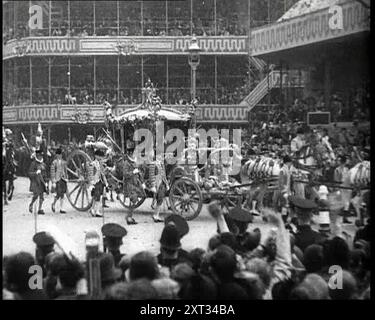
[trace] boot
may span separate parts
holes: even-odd
[[[252,202],[252,207],[251,211],[250,211],[252,215],[259,216],[260,214],[260,213],[256,208],[257,202],[258,201],[254,200]]]
[[[97,201],[94,200],[92,203],[92,205],[89,211],[90,211],[90,213],[94,218],[96,215],[96,213]]]
[[[66,212],[64,209],[64,198],[61,198],[60,201],[60,212],[61,214],[65,214]]]
[[[155,209],[155,213],[152,217],[155,223],[161,222],[165,221],[161,218],[160,217],[160,212],[161,206],[159,205],[157,205]]]
[[[54,214],[55,212],[55,205],[57,200],[55,197],[54,200],[51,206],[51,209]]]

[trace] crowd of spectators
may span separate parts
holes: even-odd
[[[265,221],[271,231],[262,231],[258,228],[251,227],[248,220],[240,221],[239,215],[224,215],[219,206],[214,203],[209,206],[209,212],[218,225],[217,234],[212,235],[205,248],[197,248],[187,251],[181,244],[181,240],[189,231],[176,224],[166,224],[160,236],[160,251],[156,253],[143,247],[134,255],[120,255],[118,251],[103,252],[87,245],[87,253],[85,261],[79,260],[73,253],[65,254],[49,243],[48,247],[37,246],[37,257],[25,252],[20,252],[3,258],[3,299],[33,300],[40,299],[75,300],[148,300],[153,299],[222,300],[370,300],[370,245],[371,241],[369,224],[359,229],[352,240],[340,234],[324,235],[315,230],[308,240],[301,234],[307,218],[298,215],[299,231],[293,232],[283,220],[280,214],[268,209],[264,209]],[[101,281],[96,295],[89,296],[88,284],[91,274],[88,260],[93,258],[98,259]],[[41,265],[43,272],[43,289],[30,289],[29,284],[29,268],[36,264]],[[341,286],[332,285],[330,269],[331,265],[340,271]],[[85,235],[92,238],[100,236],[94,231],[90,231]]]
[[[143,25],[140,21],[129,15],[125,20],[120,20],[119,25],[116,19],[104,19],[97,21],[94,29],[94,22],[80,17],[73,18],[69,24],[69,20],[51,21],[51,27],[41,29],[29,30],[26,24],[19,23],[16,27],[3,28],[3,44],[5,44],[10,40],[15,39],[19,39],[30,36],[40,37],[45,36],[64,37],[62,36],[76,37],[99,36],[189,36],[193,35],[200,36],[229,36],[231,35],[238,36],[247,34],[247,29],[239,26],[241,25],[235,15],[229,18],[218,16],[216,23],[212,20],[203,22],[200,18],[195,18],[191,21],[186,19],[189,15],[178,18],[172,18],[166,25],[165,18],[163,21],[156,18],[144,18]]]

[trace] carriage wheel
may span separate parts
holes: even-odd
[[[136,184],[140,186],[137,186],[131,183],[130,184],[124,181],[123,184],[123,188],[122,193],[120,193],[118,198],[120,202],[125,208],[134,210],[142,205],[146,198],[146,195],[143,189],[142,189],[140,181],[138,179],[139,185],[138,183]]]
[[[197,183],[192,180],[188,178],[182,178],[177,180],[172,184],[171,189],[169,195],[170,202],[172,210],[175,214],[181,215],[184,219],[188,220],[192,220],[198,216],[202,208],[203,199],[201,191]]]
[[[89,210],[92,204],[92,197],[89,191],[89,167],[92,161],[90,157],[84,152],[80,150],[75,150],[68,156],[67,163],[68,178],[67,185],[67,197],[70,203],[76,210],[81,211],[85,211]]]

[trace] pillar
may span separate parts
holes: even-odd
[[[329,59],[325,59],[324,66],[324,98],[325,106],[328,107],[329,107],[331,92],[332,85],[331,82],[331,61],[330,63]]]

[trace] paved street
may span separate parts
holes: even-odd
[[[15,195],[9,205],[4,207],[3,214],[3,254],[5,255],[18,252],[22,250],[34,253],[35,248],[32,239],[35,229],[34,215],[28,212],[28,206],[32,197],[28,190],[30,181],[26,178],[18,178],[15,182]],[[156,253],[159,249],[159,240],[164,223],[154,223],[151,217],[152,211],[150,207],[151,201],[147,200],[136,212],[134,216],[138,223],[137,225],[127,226],[125,220],[125,214],[124,209],[119,202],[108,202],[110,208],[105,210],[105,222],[115,222],[125,226],[128,232],[121,250],[130,254],[143,250],[150,250]],[[83,258],[85,253],[84,240],[86,230],[95,230],[99,232],[103,222],[103,218],[94,218],[87,212],[79,212],[72,208],[66,199],[66,206],[67,214],[53,213],[51,209],[52,195],[46,197],[44,205],[45,216],[37,216],[37,230],[39,231],[51,228],[69,237],[75,245],[75,251],[79,258]],[[198,247],[206,248],[209,238],[216,233],[216,225],[208,213],[206,204],[200,214],[195,220],[189,222],[190,232],[182,240],[182,246],[188,250]],[[270,227],[258,219],[250,228],[260,227],[263,236]],[[345,229],[353,235],[354,229],[353,224]],[[166,207],[163,211],[167,214]]]

